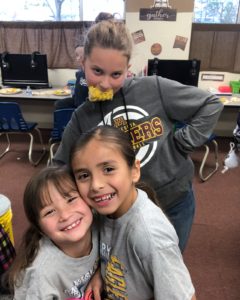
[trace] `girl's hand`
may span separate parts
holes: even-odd
[[[92,277],[86,289],[85,294],[85,300],[101,300],[101,293],[103,289],[103,280],[102,280],[100,268],[98,268],[95,273]]]

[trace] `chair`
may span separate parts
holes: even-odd
[[[217,171],[219,167],[218,154],[218,144],[216,140],[216,135],[214,134],[212,134],[209,138],[207,142],[203,145],[205,148],[205,153],[202,160],[199,171],[199,176],[202,181],[206,181]],[[204,168],[208,158],[210,151],[209,144],[211,144],[212,142],[214,149],[214,166],[208,174],[206,175],[202,174],[204,173]]]
[[[49,165],[53,163],[52,162],[56,146],[60,144],[62,137],[63,132],[67,124],[71,118],[73,111],[74,113],[75,108],[66,108],[62,109],[59,109],[54,111],[53,119],[54,117],[53,124],[54,122],[53,128],[51,132],[51,136],[49,140],[49,156],[47,164]]]
[[[0,159],[7,153],[10,151],[11,145],[9,136],[12,134],[17,134],[28,135],[30,138],[28,156],[29,161],[33,166],[37,166],[40,162],[44,156],[46,152],[43,142],[42,136],[40,131],[37,127],[38,123],[34,122],[26,122],[22,114],[19,104],[15,102],[0,102],[0,136],[5,135],[7,141],[7,145],[4,151],[0,155]],[[34,134],[33,136],[34,131],[37,132],[41,146],[41,153],[37,160],[33,160],[32,156],[34,141]]]
[[[199,175],[200,179],[204,182],[208,180],[218,169],[219,168],[218,151],[218,144],[216,140],[216,135],[213,133],[208,139],[206,143],[202,146],[205,148],[205,152],[200,165],[199,171]],[[210,148],[209,145],[212,144],[213,144],[214,150],[214,167],[206,174],[205,166],[210,152]],[[174,128],[174,130],[177,130],[185,126],[186,126],[186,124],[182,122],[176,122]]]

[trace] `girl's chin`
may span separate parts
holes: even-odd
[[[95,205],[95,209],[99,214],[107,216],[111,216],[111,215],[115,214],[115,210],[109,207],[96,207]]]

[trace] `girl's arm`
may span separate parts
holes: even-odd
[[[85,295],[85,300],[90,300],[92,299],[97,300],[101,300],[101,293],[103,289],[103,282],[101,274],[100,267],[96,270],[96,271],[94,275],[92,277],[86,289]],[[93,295],[93,299],[92,297],[90,298],[91,293]]]
[[[158,78],[159,93],[164,105],[164,107],[169,119],[184,123],[187,125],[176,131],[174,137],[179,147],[183,152],[188,153],[192,152],[195,148],[200,146],[207,141],[213,131],[223,108],[223,105],[217,96],[213,95],[208,92],[195,87],[182,85],[176,82],[161,78]]]

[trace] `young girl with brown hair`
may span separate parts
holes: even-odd
[[[106,294],[104,299],[113,299],[146,300],[150,299],[159,300],[173,299],[186,300],[195,299],[194,288],[189,274],[184,262],[178,246],[178,240],[175,230],[161,209],[150,200],[147,193],[137,187],[140,176],[140,162],[136,159],[129,135],[116,128],[109,126],[99,126],[82,135],[73,148],[71,155],[71,165],[79,191],[84,200],[99,213],[100,245],[100,255],[102,276],[105,284],[104,289]]]
[[[33,177],[28,183],[24,193],[24,205],[25,213],[30,224],[22,240],[22,243],[8,275],[10,286],[14,291],[14,299],[18,300],[49,299],[61,300],[70,298],[81,299],[88,299],[85,293],[85,290],[92,276],[98,267],[99,255],[98,234],[94,224],[92,228],[93,215],[90,208],[81,198],[77,189],[74,179],[65,167],[50,167],[42,170]]]

